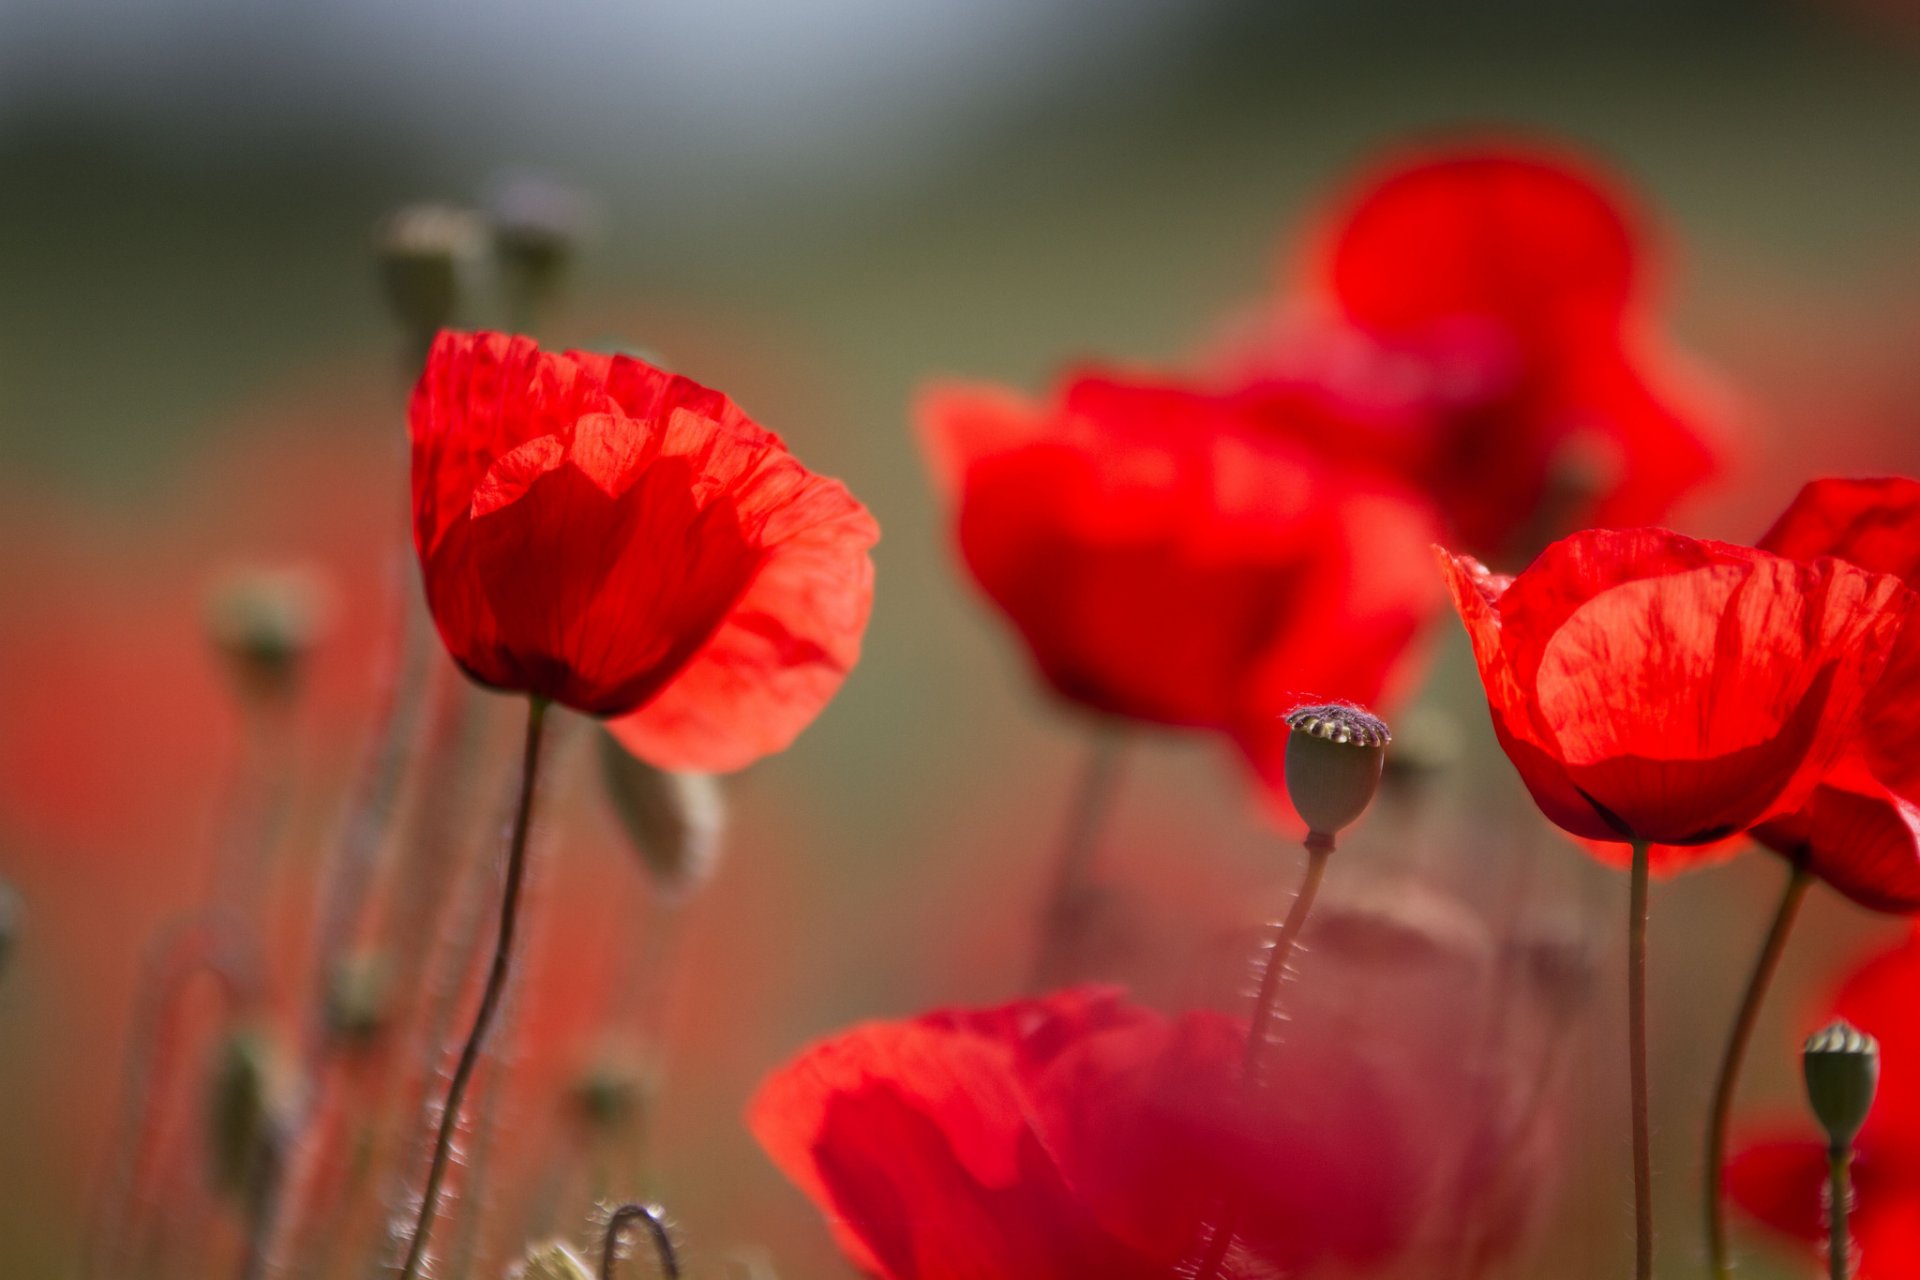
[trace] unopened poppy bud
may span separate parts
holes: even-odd
[[[244,1028],[231,1033],[219,1044],[209,1082],[207,1100],[209,1174],[215,1191],[242,1197],[261,1184],[261,1177],[272,1161],[280,1130],[285,1089],[276,1044],[259,1028]]]
[[[685,897],[708,879],[716,865],[725,822],[724,805],[719,782],[709,775],[673,772],[656,767],[627,751],[610,733],[601,732],[599,745],[605,789],[616,815],[661,892],[671,898]]]
[[[1329,704],[1298,708],[1285,717],[1290,728],[1285,757],[1285,777],[1290,800],[1307,825],[1311,838],[1329,840],[1358,818],[1371,802],[1381,779],[1390,734],[1385,723],[1360,708],[1345,704]]]
[[[624,1129],[642,1107],[646,1087],[640,1071],[624,1063],[609,1061],[596,1064],[580,1076],[570,1092],[579,1117],[591,1128],[609,1130]]]
[[[1829,1025],[1808,1039],[1803,1050],[1802,1065],[1808,1098],[1815,1115],[1827,1133],[1830,1145],[1838,1150],[1850,1146],[1868,1117],[1876,1093],[1879,1074],[1879,1046],[1875,1039],[1841,1019]]]
[[[403,207],[388,217],[376,232],[375,245],[388,305],[404,331],[423,343],[436,331],[453,323],[461,309],[461,279],[482,246],[484,230],[481,220],[470,211],[444,205],[425,203]]]
[[[561,292],[579,244],[585,238],[591,219],[590,203],[580,192],[549,179],[524,174],[496,183],[487,201],[500,277],[515,322],[528,322]]]
[[[304,662],[324,625],[325,593],[319,581],[308,571],[292,569],[239,572],[216,584],[208,603],[208,630],[217,648],[227,659],[244,695],[280,701],[295,691]]]
[[[331,975],[326,1013],[328,1031],[337,1044],[362,1047],[375,1040],[384,1028],[390,1008],[390,969],[385,956],[373,952],[345,956]]]
[[[523,1258],[509,1273],[513,1280],[594,1280],[592,1271],[572,1248],[560,1241],[550,1241],[529,1248]]]

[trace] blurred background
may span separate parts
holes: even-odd
[[[929,375],[962,373],[1037,388],[1078,357],[1160,365],[1188,359],[1286,274],[1307,219],[1358,159],[1413,135],[1495,124],[1567,138],[1636,184],[1668,251],[1666,316],[1676,336],[1723,375],[1740,409],[1735,467],[1673,521],[1692,533],[1750,540],[1813,474],[1910,472],[1920,465],[1920,9],[1896,0],[1557,2],[1502,0],[727,0],[712,4],[474,3],[8,0],[0,53],[0,520],[12,535],[0,565],[0,868],[25,905],[0,990],[0,1258],[9,1274],[70,1274],[84,1246],[146,939],[191,895],[243,744],[200,620],[207,587],[237,564],[317,563],[328,576],[333,621],[315,671],[285,844],[289,886],[322,859],[372,695],[372,652],[404,560],[403,381],[369,246],[378,219],[407,200],[479,201],[514,174],[538,174],[590,194],[595,214],[570,297],[542,338],[640,344],[735,397],[816,469],[845,479],[881,521],[876,608],[860,669],[799,745],[733,782],[733,831],[717,880],[682,912],[659,1143],[661,1192],[697,1250],[770,1247],[785,1278],[845,1274],[815,1216],[755,1149],[738,1112],[757,1079],[810,1037],[860,1018],[1005,997],[1017,989],[1086,727],[1042,694],[1008,633],[963,581],[909,430],[908,403]],[[1589,932],[1604,976],[1589,1028],[1573,1030],[1572,1119],[1587,1157],[1546,1238],[1553,1276],[1617,1275],[1630,1247],[1614,933],[1626,886],[1537,820],[1492,741],[1466,649],[1448,618],[1425,705],[1453,715],[1468,747],[1431,820],[1363,827],[1350,858],[1383,867],[1439,867],[1448,889],[1491,914],[1529,851],[1543,897]],[[1292,834],[1268,827],[1223,749],[1167,734],[1134,752],[1104,862],[1140,905],[1123,976],[1149,996],[1175,995],[1181,940],[1286,900],[1299,866]],[[1693,1266],[1698,1117],[1740,979],[1783,871],[1753,853],[1655,889],[1653,945],[1657,1132],[1666,1258]],[[550,828],[549,939],[612,938],[655,921],[635,874],[577,758],[578,794]],[[1900,931],[1818,889],[1755,1050],[1748,1098],[1792,1111],[1794,1034],[1839,967]],[[1745,1235],[1760,1277],[1776,1256]]]

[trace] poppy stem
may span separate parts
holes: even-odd
[[[1651,1280],[1653,1269],[1653,1224],[1651,1151],[1647,1066],[1647,935],[1650,870],[1650,842],[1638,839],[1632,843],[1632,856],[1628,943],[1628,1017],[1635,1208],[1635,1280]]]
[[[1309,857],[1301,885],[1284,920],[1275,929],[1272,941],[1263,959],[1260,982],[1244,1048],[1241,1080],[1243,1092],[1249,1099],[1256,1093],[1263,1077],[1273,1021],[1277,1013],[1279,989],[1298,938],[1324,877],[1326,867],[1335,846],[1331,836],[1311,832],[1305,841]],[[1237,1231],[1240,1205],[1229,1202],[1213,1230],[1200,1262],[1193,1273],[1193,1280],[1216,1280]]]
[[[1829,1151],[1829,1214],[1828,1267],[1829,1280],[1849,1280],[1852,1247],[1849,1225],[1852,1195],[1851,1181],[1852,1145],[1847,1143],[1831,1147]]]
[[[1718,1280],[1731,1280],[1734,1270],[1728,1247],[1723,1191],[1728,1127],[1742,1066],[1762,1006],[1780,962],[1799,909],[1812,878],[1803,863],[1796,861],[1750,976],[1723,1055],[1710,1110],[1705,1144],[1704,1205],[1711,1274]]]
[[[402,1280],[417,1280],[423,1268],[466,1092],[506,988],[524,883],[536,781],[548,702],[538,696],[530,698],[516,811],[511,833],[497,936],[491,964],[474,1020],[453,1072],[439,1120],[437,1135],[415,1227],[401,1273]]]
[[[1127,738],[1123,730],[1104,728],[1097,731],[1074,793],[1070,816],[1058,854],[1054,879],[1042,921],[1040,942],[1028,984],[1029,990],[1045,990],[1073,976],[1072,969],[1084,944],[1092,906],[1093,872],[1101,832],[1117,794]]]
[[[599,1270],[599,1280],[612,1280],[623,1237],[628,1227],[637,1222],[644,1224],[653,1243],[661,1274],[668,1280],[679,1280],[681,1272],[677,1254],[664,1219],[656,1208],[637,1202],[628,1202],[615,1209],[608,1218]]]

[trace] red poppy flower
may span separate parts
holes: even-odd
[[[1651,253],[1635,214],[1615,183],[1573,156],[1550,149],[1499,143],[1388,157],[1334,212],[1309,270],[1320,296],[1309,315],[1294,314],[1257,346],[1241,371],[1276,427],[1393,473],[1436,499],[1459,541],[1490,552],[1584,524],[1636,525],[1661,517],[1676,499],[1711,475],[1718,465],[1703,384],[1646,333]]]
[[[1203,1011],[1172,1019],[1131,1004],[1112,991],[1080,989],[979,1012],[940,1011],[905,1022],[869,1024],[819,1044],[769,1078],[750,1107],[750,1126],[774,1160],[824,1212],[841,1246],[856,1264],[889,1280],[1152,1278],[1163,1280],[1188,1258],[1226,1190],[1250,1206],[1229,1275],[1289,1274],[1310,1264],[1369,1265],[1404,1247],[1422,1206],[1408,1177],[1420,1142],[1417,1118],[1384,1104],[1378,1077],[1364,1066],[1320,1054],[1287,1056],[1287,1088],[1271,1090],[1271,1105],[1244,1110],[1238,1076],[1245,1023]]]
[[[1296,446],[1250,427],[1229,401],[1178,387],[1081,375],[1048,405],[994,387],[940,386],[923,396],[918,414],[936,478],[957,501],[959,549],[973,577],[1021,634],[1042,677],[1063,697],[1101,712],[1155,723],[1220,731],[1238,740],[1257,763],[1277,759],[1285,711],[1312,697],[1378,703],[1404,676],[1415,639],[1438,601],[1421,549],[1432,527],[1424,505],[1383,483],[1361,483],[1317,461]]]
[[[1873,1109],[1857,1139],[1854,1172],[1855,1206],[1849,1223],[1859,1257],[1855,1280],[1902,1280],[1920,1273],[1920,1017],[1912,994],[1920,987],[1920,940],[1910,935],[1905,944],[1868,962],[1847,978],[1823,1023],[1841,1017],[1880,1040],[1882,1073]],[[1753,1220],[1803,1245],[1810,1259],[1819,1256],[1825,1238],[1826,1143],[1813,1136],[1817,1130],[1809,1118],[1796,1124],[1763,1125],[1727,1163],[1726,1189],[1734,1205]]]
[[[816,715],[855,661],[870,604],[873,520],[839,483],[814,476],[722,394],[625,356],[544,353],[526,338],[447,332],[438,337],[411,405],[415,540],[436,625],[458,663],[484,685],[543,696],[595,715],[624,717],[612,727],[631,749],[666,768],[730,770],[784,746]]]
[[[1747,548],[1643,529],[1586,531],[1552,545],[1519,578],[1498,578],[1470,559],[1440,553],[1457,607],[1470,633],[1498,738],[1543,812],[1576,836],[1602,840],[1645,840],[1678,846],[1705,844],[1801,807],[1857,735],[1855,720],[1914,599],[1898,580],[1834,560],[1795,561]]]

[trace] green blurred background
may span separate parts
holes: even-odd
[[[741,786],[742,849],[700,911],[720,950],[738,902],[783,922],[750,1025],[682,1076],[667,1189],[693,1239],[777,1240],[783,1277],[834,1274],[830,1248],[733,1120],[754,1079],[803,1039],[853,1018],[1011,991],[1083,728],[1038,696],[1007,636],[959,580],[907,426],[913,390],[929,374],[971,374],[1036,387],[1074,357],[1168,364],[1188,357],[1273,284],[1303,219],[1358,158],[1413,133],[1495,124],[1566,136],[1634,181],[1666,233],[1671,327],[1740,397],[1743,451],[1726,482],[1675,518],[1692,532],[1749,539],[1811,474],[1913,470],[1920,453],[1920,15],[1903,4],[1250,0],[744,0],[714,5],[315,4],[302,9],[196,0],[129,6],[11,0],[0,58],[0,423],[5,493],[58,504],[132,546],[200,500],[207,458],[245,430],[315,429],[272,408],[344,384],[385,391],[395,352],[370,265],[370,229],[395,204],[424,197],[471,200],[504,170],[545,172],[593,194],[600,214],[557,338],[640,342],[737,397],[818,469],[844,477],[882,523],[877,604],[862,666],[816,729]],[[75,891],[100,920],[101,965],[82,983],[24,936],[0,997],[0,1270],[64,1275],[82,1232],[86,1160],[46,1160],[65,1106],[82,1152],[104,1132],[112,1075],[63,1093],[64,1063],[117,1060],[111,1018],[59,1017],[68,1002],[125,1007],[141,904],[104,872]],[[1694,1134],[1722,1029],[1780,869],[1758,855],[1657,889],[1654,939],[1664,1254],[1674,1275],[1695,1265]],[[1296,856],[1261,826],[1220,750],[1172,739],[1146,748],[1130,773],[1114,874],[1158,883],[1205,859],[1281,893]],[[1603,999],[1577,1091],[1593,1164],[1555,1241],[1555,1279],[1618,1274],[1629,1240],[1613,1010]],[[1750,1074],[1754,1098],[1791,1101],[1788,1032],[1838,962],[1895,930],[1819,894]],[[1475,758],[1450,807],[1456,841],[1526,806],[1485,731],[1477,688],[1449,622],[1430,701],[1460,712]],[[1592,903],[1605,946],[1624,884],[1532,828],[1569,900]],[[338,422],[341,439],[397,450],[398,400],[389,419]],[[58,854],[0,829],[0,875]],[[1491,902],[1511,851],[1458,859]],[[764,846],[783,868],[775,890],[753,885]],[[719,1003],[682,1011],[687,1022],[743,1017]],[[46,549],[29,524],[9,554],[31,560]]]

